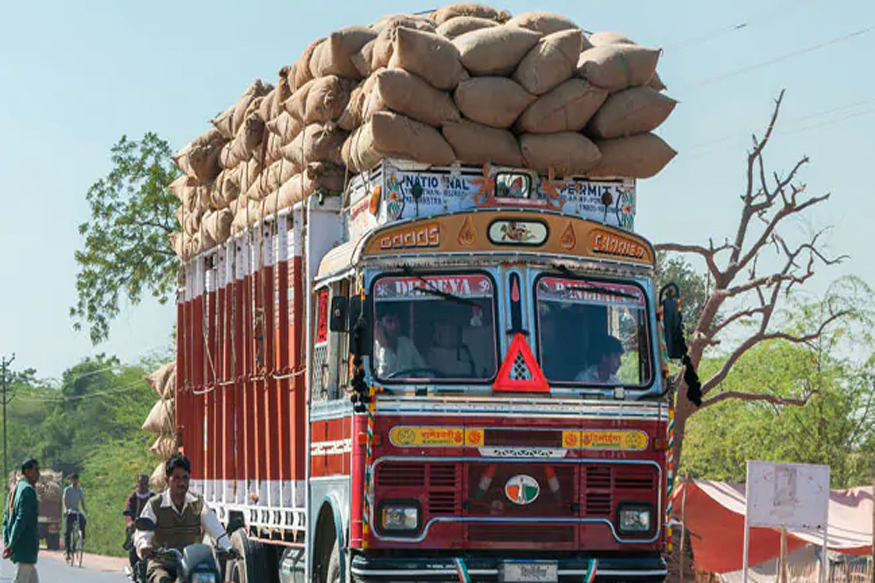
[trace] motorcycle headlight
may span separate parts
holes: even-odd
[[[419,530],[420,514],[419,509],[419,505],[412,501],[407,502],[389,502],[385,503],[380,506],[381,523],[382,530],[386,531],[403,532],[414,532]]]
[[[651,532],[652,512],[649,506],[638,505],[630,506],[623,506],[619,507],[618,526],[620,533],[632,534]]]
[[[191,579],[191,583],[217,583],[216,576],[212,573],[194,573]]]

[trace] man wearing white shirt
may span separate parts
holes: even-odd
[[[615,337],[607,335],[598,343],[602,349],[599,362],[589,366],[579,373],[574,379],[579,382],[598,384],[620,385],[622,383],[617,373],[621,365],[621,359],[623,352],[622,343]]]
[[[134,543],[140,558],[148,559],[147,578],[148,583],[170,583],[177,580],[177,566],[152,557],[153,548],[174,548],[182,552],[187,545],[201,542],[205,532],[225,550],[231,550],[229,537],[215,514],[208,506],[201,496],[189,492],[191,465],[187,457],[178,454],[171,457],[165,464],[165,472],[167,479],[167,489],[162,493],[151,498],[139,516],[153,520],[156,526],[155,530],[150,532],[137,530],[134,536]]]
[[[395,309],[389,308],[378,319],[375,328],[375,368],[379,377],[385,378],[399,372],[427,368],[427,364],[411,339],[400,334],[401,328],[400,321]]]

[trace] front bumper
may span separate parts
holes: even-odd
[[[533,555],[525,557],[494,557],[460,556],[472,582],[498,582],[499,564],[506,560],[530,559],[535,560],[555,560],[558,564],[558,583],[583,582],[592,560],[596,558],[595,581],[599,583],[621,582],[662,583],[667,574],[665,561],[659,555],[648,555],[637,557],[589,557],[585,556],[555,557]],[[397,581],[424,582],[457,582],[464,581],[459,574],[456,557],[417,558],[397,557],[370,557],[359,555],[354,557],[351,566],[352,580],[360,583]]]

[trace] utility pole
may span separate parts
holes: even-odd
[[[7,438],[7,406],[12,401],[8,394],[9,382],[8,369],[14,360],[16,356],[13,354],[10,360],[5,357],[0,358],[0,383],[2,383],[3,428],[3,448],[4,454],[3,458],[4,464],[4,470],[3,479],[8,485],[8,461]]]

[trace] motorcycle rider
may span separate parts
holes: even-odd
[[[156,494],[149,486],[149,476],[145,474],[139,474],[137,478],[136,488],[130,495],[127,500],[124,513],[126,526],[126,535],[123,548],[129,552],[129,560],[132,570],[138,561],[137,553],[133,543],[133,537],[135,529],[134,522],[140,515],[149,500]]]
[[[220,546],[227,551],[231,550],[230,540],[214,512],[208,506],[202,497],[189,491],[191,464],[188,458],[181,454],[175,454],[165,463],[165,473],[167,481],[167,489],[161,494],[152,497],[145,506],[139,516],[149,519],[155,523],[155,531],[137,530],[134,537],[134,543],[139,556],[144,559],[148,559],[147,578],[148,583],[171,583],[177,580],[177,565],[166,561],[162,558],[153,556],[153,548],[174,548],[182,552],[186,546],[200,542],[205,531]]]

